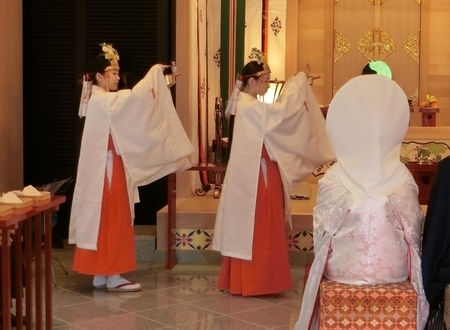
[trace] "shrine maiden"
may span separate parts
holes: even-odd
[[[236,89],[227,108],[228,113],[235,116],[231,150],[216,219],[213,242],[213,249],[221,252],[224,257],[218,284],[218,288],[226,290],[233,294],[240,294],[245,296],[277,293],[292,288],[292,282],[287,247],[285,221],[291,223],[289,191],[319,166],[331,161],[334,157],[326,135],[324,118],[312,93],[305,74],[301,72],[289,80],[279,102],[267,104],[258,100],[256,95],[264,95],[269,86],[270,70],[264,54],[254,48],[251,55],[252,60],[245,66],[240,77],[240,88]]]
[[[94,275],[94,287],[105,287],[111,291],[133,291],[141,289],[140,285],[122,278],[120,274],[135,270],[136,266],[133,223],[134,213],[134,203],[139,201],[137,187],[148,184],[170,173],[187,169],[192,166],[187,158],[194,151],[175,110],[170,92],[166,84],[160,64],[153,66],[141,81],[136,84],[132,89],[116,91],[119,80],[118,54],[111,44],[100,44],[100,50],[91,62],[89,72],[85,78],[79,115],[86,116],[70,219],[69,244],[76,244],[73,269],[79,273]]]

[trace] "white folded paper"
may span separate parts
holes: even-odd
[[[23,201],[13,192],[6,192],[8,193],[4,193],[1,198],[1,201],[7,203],[22,203]]]
[[[42,195],[40,191],[39,191],[34,187],[31,185],[27,185],[22,191],[23,194],[29,196],[40,196]]]
[[[309,182],[301,182],[291,191],[290,195],[291,199],[296,200],[309,200],[310,198],[311,191],[310,184]]]

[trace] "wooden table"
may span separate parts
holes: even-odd
[[[18,320],[22,320],[23,312],[23,287],[22,283],[25,282],[26,293],[25,298],[25,310],[27,329],[42,330],[43,316],[45,312],[45,329],[52,330],[52,212],[59,210],[59,205],[65,202],[66,196],[53,196],[49,202],[43,205],[37,206],[24,213],[0,217],[0,226],[2,238],[2,298],[3,330],[11,329],[11,264],[10,247],[7,243],[10,239],[10,230],[15,230],[15,237],[22,237],[22,242],[19,238],[14,240],[15,256],[16,283],[15,287],[16,301],[16,315]],[[42,246],[44,247],[45,311],[42,304],[43,295],[41,274],[42,270]],[[33,288],[34,292],[35,318],[33,321]],[[22,329],[23,325],[19,321],[15,329]],[[42,242],[42,224],[44,228],[44,242]],[[25,275],[22,274],[23,261],[24,259]],[[24,245],[24,251],[22,254],[22,245]],[[32,264],[34,260],[34,269]]]

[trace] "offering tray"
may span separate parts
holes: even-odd
[[[0,219],[4,220],[8,219],[13,215],[13,211],[11,206],[2,206],[4,205],[0,206]]]
[[[21,191],[14,191],[14,192],[19,198],[24,199],[24,198],[33,200],[32,201],[34,206],[38,206],[43,205],[51,201],[51,193],[47,191],[40,191],[40,195],[28,195],[24,193]]]
[[[33,208],[33,200],[29,198],[20,198],[22,202],[15,202],[17,203],[11,202],[6,202],[0,201],[0,207],[3,206],[8,206],[12,207],[13,215],[15,215],[25,213],[32,210]]]

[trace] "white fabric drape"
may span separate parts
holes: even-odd
[[[210,116],[209,121],[209,136],[214,138],[214,112],[215,98],[220,96],[220,51],[221,13],[221,0],[208,0],[207,17],[208,26],[207,24],[208,38],[207,40],[208,44],[207,53],[208,71],[207,84],[209,92],[208,95],[208,107]]]
[[[266,55],[272,72],[271,79],[285,80],[285,62],[286,40],[286,18],[287,0],[268,0],[268,14]],[[248,57],[253,47],[257,47],[258,49],[262,49],[261,38],[262,40],[262,11],[263,9],[261,0],[246,0],[246,5],[245,22],[246,20],[244,63],[248,63]]]
[[[272,71],[271,75],[272,79],[285,80],[285,63],[286,41],[286,0],[269,0],[268,27],[268,60]]]
[[[246,4],[245,21],[246,25],[245,32],[245,40],[244,59],[244,63],[248,63],[248,57],[251,52],[252,48],[255,47],[261,50],[262,48],[261,40],[262,36],[262,0],[246,0]]]
[[[208,147],[215,136],[214,110],[215,102],[215,98],[220,96],[220,45],[221,39],[220,35],[221,21],[221,0],[196,0],[191,2],[191,35],[190,42],[192,51],[196,55],[191,57],[190,65],[193,73],[190,83],[190,89],[195,96],[191,98],[190,110],[195,114],[196,122],[195,126],[199,125],[197,132],[197,138],[194,142],[198,154],[203,156],[203,161],[208,161]],[[198,189],[198,182],[194,184]]]

